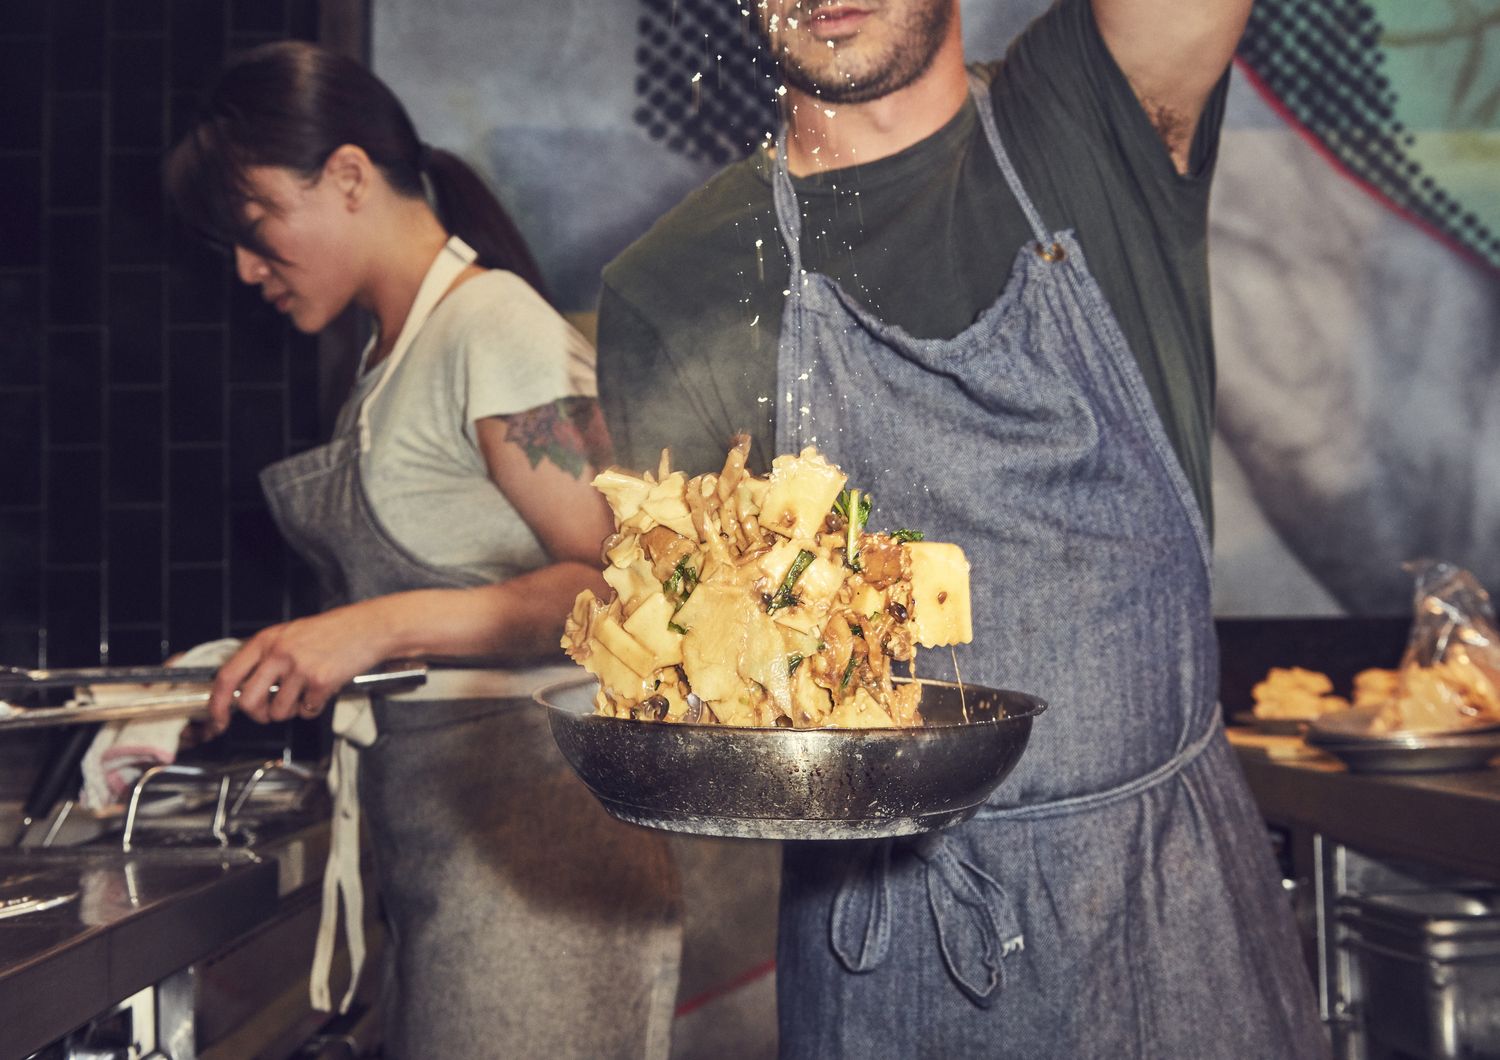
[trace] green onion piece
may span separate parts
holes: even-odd
[[[768,604],[768,614],[781,608],[795,605],[797,601],[792,592],[794,585],[815,557],[814,553],[803,548],[798,553],[790,567],[781,586]]]
[[[839,686],[841,691],[848,685],[856,666],[858,659],[856,654],[852,653],[847,665]]]
[[[852,568],[856,570],[860,569],[856,542],[858,534],[857,518],[851,514],[846,523],[846,544],[845,555],[846,563]],[[860,495],[859,490],[851,491],[851,499],[850,508],[851,512],[857,512]]]
[[[898,529],[890,533],[890,537],[895,541],[899,543],[914,541],[921,541],[925,538],[923,531],[908,529]]]
[[[662,582],[662,590],[665,595],[676,598],[679,607],[691,594],[698,582],[698,573],[688,564],[688,557],[684,557],[677,564],[668,580]]]
[[[797,668],[804,660],[804,655],[801,653],[793,653],[788,658],[788,675],[794,673]]]
[[[851,522],[856,522],[860,531],[866,526],[872,506],[872,501],[869,495],[856,490],[846,489],[840,492],[833,505],[833,512]]]
[[[689,631],[688,629],[674,622],[669,620],[666,626],[669,630],[679,634],[686,635]]]
[[[861,569],[857,545],[858,537],[867,524],[872,505],[870,497],[858,490],[845,490],[840,492],[833,505],[833,512],[846,520],[845,563],[849,568],[857,571]]]

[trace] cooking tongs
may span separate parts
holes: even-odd
[[[206,717],[209,694],[200,687],[175,691],[144,688],[140,697],[122,701],[113,695],[110,701],[100,703],[76,702],[61,706],[21,708],[10,701],[50,689],[85,686],[158,685],[203,685],[213,682],[217,668],[153,666],[31,670],[0,666],[0,734],[16,730],[147,718]],[[427,682],[427,665],[410,661],[391,664],[387,669],[356,676],[342,691],[354,693],[388,693],[415,687]]]

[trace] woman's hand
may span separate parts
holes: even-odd
[[[209,704],[211,730],[216,734],[226,728],[234,706],[259,723],[283,721],[296,716],[314,718],[352,678],[386,660],[388,623],[384,620],[385,598],[378,598],[263,629],[218,669]]]

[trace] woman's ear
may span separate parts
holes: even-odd
[[[333,151],[326,160],[323,172],[323,179],[331,181],[334,188],[343,198],[348,209],[355,210],[360,208],[369,195],[376,168],[362,147],[345,143]]]

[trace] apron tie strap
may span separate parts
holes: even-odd
[[[901,846],[924,862],[928,905],[935,922],[944,963],[952,979],[977,1006],[988,1007],[1004,984],[1002,959],[1025,948],[1016,913],[1002,885],[960,854],[956,845],[944,833],[935,833]],[[893,914],[889,878],[892,841],[874,843],[867,855],[850,862],[831,911],[830,928],[831,946],[842,965],[852,973],[872,972],[888,955]]]
[[[941,832],[916,844],[914,850],[925,863],[928,903],[936,923],[941,953],[950,976],[976,1006],[990,1007],[1004,983],[1003,958],[1024,949],[1024,939],[1014,907],[1001,884],[957,852],[957,845]]]
[[[891,901],[888,871],[892,845],[888,840],[872,844],[866,857],[853,859],[846,865],[846,873],[833,902],[830,922],[831,944],[837,957],[847,970],[857,973],[872,971],[886,958],[890,939]]]
[[[337,1011],[346,1014],[354,998],[365,956],[364,911],[360,863],[360,815],[358,791],[359,749],[371,745],[378,734],[369,697],[341,697],[334,706],[333,730],[337,738],[326,780],[333,799],[330,849],[323,880],[322,905],[309,985],[311,1003],[318,1011],[332,1011],[330,975],[339,915],[339,898],[343,900],[345,934],[350,960],[349,982]]]
[[[990,1007],[1004,988],[1004,959],[1026,948],[1016,909],[1002,885],[964,856],[946,832],[938,831],[902,843],[901,852],[909,852],[924,863],[928,905],[936,927],[940,951],[950,977],[976,1006]],[[893,841],[876,842],[868,853],[849,862],[830,912],[830,944],[838,960],[849,972],[866,973],[882,964],[889,950],[893,912],[890,877]],[[1221,719],[1215,716],[1204,732],[1161,766],[1108,791],[1028,806],[981,810],[974,820],[979,824],[1003,820],[1030,820],[1091,810],[1136,795],[1169,779],[1197,758],[1221,731]]]

